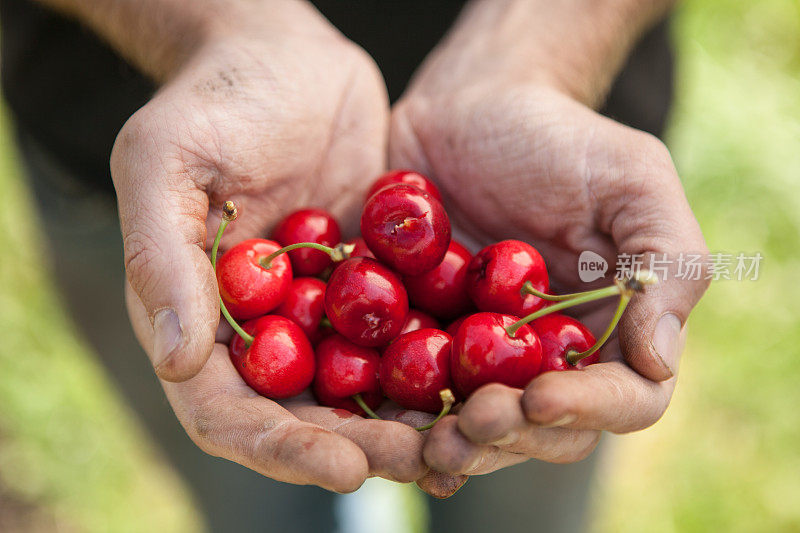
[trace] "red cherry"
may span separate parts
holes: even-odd
[[[258,393],[271,399],[280,399],[295,396],[308,387],[314,378],[315,368],[314,353],[310,343],[298,325],[282,316],[269,315],[243,323],[242,328],[256,338],[248,348],[240,335],[234,335],[229,346],[230,358],[240,375],[249,386]]]
[[[376,350],[356,345],[337,333],[321,341],[316,349],[317,361],[317,371],[314,380],[314,394],[321,405],[345,409],[359,415],[366,414],[351,397],[359,393],[365,403],[372,409],[378,408],[382,400],[382,395],[378,377],[380,361],[380,355]]]
[[[451,336],[441,330],[426,328],[407,333],[402,335],[386,348],[381,358],[380,369],[380,383],[385,394],[403,408],[436,413],[442,408],[441,390],[451,387],[450,372]]]
[[[409,309],[406,320],[400,335],[413,331],[428,328],[440,329],[440,325],[437,320],[427,314],[415,309]]]
[[[595,339],[590,330],[580,322],[563,314],[556,313],[549,315],[542,316],[529,324],[538,336],[542,345],[543,358],[541,372],[556,370],[576,370],[599,361],[599,351],[581,360],[574,366],[567,362],[566,358],[568,351],[584,352],[594,345]]]
[[[332,272],[325,294],[325,312],[335,330],[351,341],[363,346],[377,347],[387,344],[401,333],[408,313],[408,301],[406,292],[399,278],[390,270],[373,259],[359,257],[346,260]]]
[[[467,292],[467,270],[472,257],[469,251],[462,245],[455,240],[451,240],[445,256],[440,264],[427,272],[414,276],[407,276],[403,278],[411,303],[415,306],[439,318],[448,319],[458,316],[467,312],[472,308],[472,303]]]
[[[431,181],[422,174],[409,170],[400,169],[391,171],[377,178],[365,196],[365,203],[373,195],[377,192],[386,187],[401,183],[415,186],[426,192],[441,203],[443,201],[439,190]]]
[[[510,336],[505,329],[519,320],[514,316],[483,312],[472,315],[465,319],[453,340],[451,363],[451,377],[456,389],[465,397],[484,384],[495,382],[518,388],[524,388],[540,371],[542,359],[542,349],[540,341],[528,324],[522,325],[517,331],[514,337]]]
[[[456,319],[448,325],[445,331],[454,338],[456,334],[461,325],[466,319],[470,315],[465,315]]]
[[[298,324],[311,342],[316,345],[330,328],[319,325],[324,313],[324,296],[326,284],[317,278],[303,277],[293,280],[284,302],[276,309],[273,313],[289,319]]]
[[[304,242],[313,242],[332,247],[339,243],[341,239],[341,235],[339,227],[333,216],[321,209],[303,209],[291,213],[280,222],[273,233],[273,238],[283,246]],[[288,252],[295,276],[316,276],[325,270],[331,263],[330,256],[318,250],[304,248]]]
[[[246,320],[266,314],[279,305],[285,298],[293,277],[291,265],[287,257],[282,255],[273,260],[269,268],[264,268],[259,262],[282,247],[275,242],[262,239],[249,239],[241,242],[227,251],[217,262],[216,272],[220,295],[232,316],[238,319]]]
[[[467,271],[467,290],[474,303],[481,311],[503,313],[523,317],[544,306],[545,301],[531,294],[523,294],[522,287],[526,281],[530,281],[534,288],[542,292],[548,292],[549,282],[544,260],[535,248],[523,242],[515,240],[506,240],[488,246],[482,250],[472,259]]]
[[[450,240],[451,231],[449,219],[440,202],[415,186],[400,184],[382,189],[372,196],[366,204],[361,217],[361,233],[369,248],[377,258],[398,272],[409,275],[421,274],[437,266],[445,256]]]

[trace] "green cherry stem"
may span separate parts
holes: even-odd
[[[578,352],[574,350],[568,351],[566,359],[570,365],[575,366],[581,360],[592,355],[600,349],[609,338],[620,320],[630,300],[632,295],[626,292],[621,294],[618,306],[612,319],[602,336],[596,341],[594,345],[584,352]]]
[[[513,338],[518,330],[524,325],[538,318],[573,306],[605,298],[615,296],[620,294],[622,289],[619,284],[615,283],[614,285],[596,290],[582,296],[575,297],[538,310],[530,314],[516,322],[506,328],[507,333]]]
[[[334,262],[338,262],[348,258],[356,246],[341,243],[334,247],[327,246],[313,242],[302,242],[286,246],[270,254],[259,261],[260,265],[265,269],[269,269],[274,259],[283,254],[297,249],[306,248],[316,249],[329,255]]]
[[[646,270],[642,270],[633,273],[631,277],[623,279],[615,279],[614,284],[608,287],[582,293],[534,312],[519,320],[506,328],[508,335],[513,338],[518,330],[524,325],[538,318],[570,307],[613,296],[627,294],[629,300],[635,292],[643,291],[646,285],[654,284],[658,282],[653,274]]]
[[[223,212],[219,227],[211,251],[211,263],[216,273],[216,262],[219,244],[224,231],[228,224],[237,218],[238,214],[238,210],[235,204],[231,201],[226,201],[223,206]],[[220,296],[219,298],[220,310],[227,321],[235,331],[245,342],[246,346],[250,346],[254,342],[254,337],[243,330],[230,314]]]
[[[360,394],[356,394],[351,397],[358,405],[370,418],[377,419],[381,420],[381,417],[376,414],[364,401]]]
[[[440,419],[447,415],[455,402],[455,397],[450,389],[443,389],[439,393],[443,403],[443,406],[436,418],[429,423],[414,429],[420,432],[425,431],[432,428]],[[357,404],[370,418],[382,420],[364,401],[360,394],[356,394],[351,397]]]
[[[563,301],[568,300],[595,292],[596,291],[587,291],[568,294],[560,295],[556,295],[544,293],[535,289],[530,281],[526,281],[523,286],[521,292],[524,294],[530,294],[547,301]]]
[[[440,391],[440,398],[442,399],[443,405],[442,409],[435,419],[429,423],[415,428],[419,432],[425,431],[432,428],[440,419],[447,415],[455,402],[455,397],[450,389],[444,389]]]

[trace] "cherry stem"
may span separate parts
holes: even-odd
[[[223,206],[223,213],[217,233],[212,246],[211,255],[211,264],[216,273],[216,262],[219,244],[222,236],[228,224],[238,216],[238,211],[234,203],[227,200]],[[220,309],[223,315],[237,334],[241,336],[245,343],[248,347],[254,342],[254,337],[243,330],[230,314],[220,295],[219,299]]]
[[[575,350],[569,350],[566,357],[567,362],[574,367],[579,361],[592,355],[600,349],[610,337],[621,318],[632,296],[627,293],[622,293],[620,299],[616,312],[602,336],[596,341],[594,345],[587,350],[579,353]]]
[[[361,394],[356,394],[351,397],[358,405],[370,418],[377,419],[381,420],[381,417],[376,414],[364,401]]]
[[[534,288],[532,282],[526,281],[523,286],[521,292],[524,294],[530,294],[542,299],[549,301],[561,301],[568,300],[594,292],[595,291],[586,291],[562,295],[556,295],[544,293]]]
[[[333,328],[332,324],[329,319],[325,316],[322,316],[319,323],[320,326],[329,328]]]
[[[617,295],[627,295],[629,300],[635,292],[643,291],[645,286],[657,283],[657,279],[650,271],[641,270],[632,274],[630,278],[620,279],[615,279],[613,285],[603,288],[578,294],[547,307],[538,310],[519,320],[506,328],[508,335],[513,338],[518,330],[524,325],[538,318],[570,307]]]
[[[429,423],[414,429],[420,432],[425,431],[432,428],[440,419],[447,415],[455,402],[455,397],[450,389],[443,389],[439,393],[443,403],[443,407],[437,417]]]
[[[524,325],[540,317],[577,305],[617,295],[621,293],[620,285],[616,284],[611,286],[591,291],[587,294],[559,302],[555,304],[538,310],[530,314],[516,322],[506,328],[508,335],[513,338],[518,330]]]
[[[334,262],[341,261],[348,258],[354,249],[355,245],[341,243],[334,247],[327,246],[313,242],[302,242],[286,246],[276,251],[261,259],[259,263],[264,269],[269,269],[273,260],[283,254],[297,249],[306,248],[316,249],[329,255]]]

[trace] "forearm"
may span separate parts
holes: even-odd
[[[603,100],[630,51],[644,32],[667,14],[674,0],[473,0],[464,11],[451,32],[439,48],[433,60],[448,63],[447,68],[455,71],[454,80],[477,69],[484,77],[543,82],[554,85],[587,105],[596,106]],[[477,65],[469,58],[480,58]]]
[[[314,9],[301,0],[266,0],[259,2],[244,0],[37,0],[42,3],[77,19],[94,31],[143,72],[159,82],[167,79],[183,65],[192,54],[210,40],[227,36],[234,36],[250,31],[259,31],[264,34],[271,30],[290,25],[292,20]]]

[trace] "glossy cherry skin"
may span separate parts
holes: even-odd
[[[355,345],[339,334],[335,334],[323,340],[316,348],[317,368],[313,389],[315,395],[320,405],[344,409],[363,416],[365,413],[352,398],[355,394],[360,394],[365,403],[372,409],[379,407],[383,397],[379,383],[380,354],[374,349]]]
[[[332,247],[339,243],[341,239],[341,233],[338,224],[332,215],[321,209],[303,209],[291,213],[281,221],[274,231],[272,238],[283,246],[304,242],[313,242]],[[308,249],[299,249],[288,252],[295,276],[316,276],[323,272],[331,263],[330,257],[325,253],[318,250]]]
[[[447,326],[445,330],[451,337],[455,337],[456,334],[461,325],[466,319],[470,315],[463,315],[452,322]]]
[[[482,250],[472,259],[467,271],[467,290],[472,300],[480,311],[503,313],[523,317],[544,306],[545,301],[535,296],[520,293],[525,281],[531,281],[535,289],[546,293],[549,289],[549,280],[544,260],[535,248],[523,242],[515,240],[506,240],[488,246]]]
[[[380,384],[385,394],[403,408],[436,413],[442,409],[442,402],[439,392],[446,388],[452,388],[450,377],[450,360],[452,337],[445,332],[437,329],[424,328],[403,334],[385,349],[381,358],[380,371]]]
[[[289,319],[299,325],[313,345],[320,341],[325,334],[325,330],[331,330],[320,325],[321,320],[324,314],[324,298],[326,283],[316,278],[302,277],[293,280],[286,297],[282,304],[273,313]]]
[[[440,324],[436,319],[425,313],[415,309],[409,309],[405,323],[401,331],[400,335],[413,331],[428,328],[440,329]]]
[[[398,184],[406,184],[415,186],[427,193],[438,201],[442,203],[442,198],[439,190],[428,178],[421,174],[410,170],[399,169],[390,171],[376,179],[368,191],[365,197],[365,201],[368,201],[371,196],[386,187]]]
[[[451,319],[468,312],[473,308],[472,302],[467,292],[467,270],[472,257],[469,251],[462,245],[455,240],[451,240],[447,251],[441,263],[432,269],[416,276],[404,276],[403,281],[409,296],[409,300],[414,306],[443,320]]]
[[[464,321],[453,339],[451,361],[451,378],[458,393],[466,397],[479,387],[488,383],[500,383],[517,388],[523,388],[540,372],[542,359],[542,346],[537,336],[527,324],[518,330],[512,339],[504,329],[518,320],[515,316],[484,312],[472,315]]]
[[[315,375],[315,361],[314,352],[308,339],[298,325],[286,318],[274,315],[268,315],[242,324],[244,330],[256,338],[249,348],[239,335],[234,335],[228,348],[231,360],[244,381],[256,392],[271,399],[279,399],[291,397],[300,393],[310,385]]]
[[[218,259],[216,271],[220,294],[228,310],[235,319],[245,320],[261,316],[273,310],[285,299],[293,278],[292,268],[288,258],[284,255],[279,256],[271,262],[270,268],[266,269],[260,264],[261,260],[281,247],[277,242],[261,239],[249,239],[241,242],[230,249]]]
[[[325,296],[325,313],[335,330],[354,343],[364,346],[374,347],[386,345],[400,334],[405,323],[409,308],[406,291],[397,275],[374,259],[360,257],[347,259],[333,271],[327,286]]]
[[[449,219],[441,203],[427,193],[412,185],[399,184],[380,190],[369,199],[364,208],[361,218],[361,233],[369,248],[378,259],[399,273],[406,275],[417,275],[436,267],[443,259],[450,243],[451,231]]]
[[[581,353],[594,345],[595,339],[590,330],[579,321],[558,312],[538,318],[529,324],[541,341],[543,357],[541,372],[556,370],[576,370],[599,361],[599,351],[581,360],[574,366],[568,363],[566,359],[567,354],[571,349]]]

